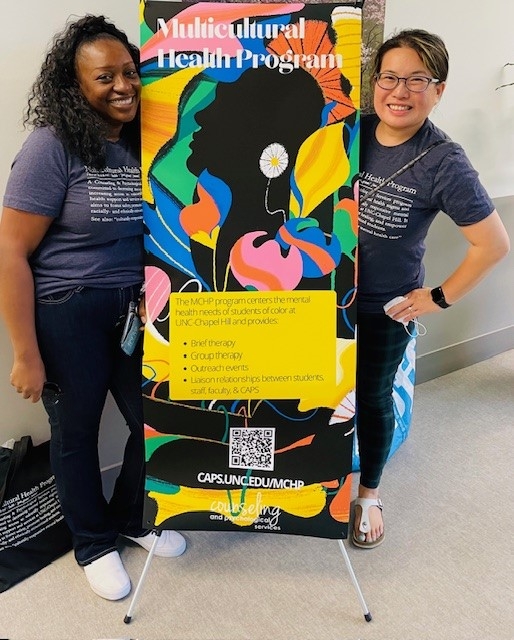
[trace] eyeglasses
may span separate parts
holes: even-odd
[[[431,84],[436,84],[440,82],[439,79],[422,76],[399,77],[394,74],[387,72],[382,72],[374,75],[374,77],[376,82],[379,87],[385,90],[390,90],[394,89],[399,85],[400,81],[404,81],[406,87],[410,92],[420,93],[426,91]]]

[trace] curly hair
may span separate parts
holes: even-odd
[[[88,14],[78,20],[68,23],[62,32],[56,35],[43,63],[39,74],[30,91],[24,117],[24,125],[32,127],[50,126],[70,153],[79,157],[88,165],[99,169],[105,167],[106,145],[106,123],[91,107],[80,90],[76,72],[76,56],[79,49],[86,43],[91,43],[103,38],[113,38],[119,40],[129,52],[138,70],[139,68],[139,49],[130,43],[125,33],[119,29],[102,15],[96,16]],[[123,135],[138,156],[140,152],[140,113],[139,108],[136,118],[123,126]]]

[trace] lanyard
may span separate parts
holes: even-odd
[[[390,176],[382,181],[379,185],[375,187],[361,198],[359,200],[359,204],[361,205],[373,196],[390,181],[396,178],[407,170],[426,155],[434,148],[440,144],[450,142],[447,140],[438,140],[430,145],[414,158],[399,169]]]

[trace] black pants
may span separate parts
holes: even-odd
[[[391,447],[395,424],[392,395],[394,378],[410,338],[403,325],[384,314],[357,313],[357,377],[356,392],[357,404],[356,421],[361,473],[360,482],[364,487],[377,488]],[[413,323],[409,324],[409,331],[413,330]]]
[[[38,300],[36,307],[36,316],[39,344],[49,381],[57,383],[62,392],[57,402],[44,401],[51,427],[51,461],[64,516],[73,536],[75,556],[80,565],[84,565],[116,549],[116,539],[119,533],[141,535],[144,486],[144,469],[143,411],[141,389],[141,353],[139,349],[129,357],[120,349],[120,317],[126,313],[129,302],[137,299],[140,285],[126,288],[104,289],[77,287],[66,292],[50,295]],[[130,434],[126,444],[122,467],[111,499],[108,504],[103,495],[98,448],[98,437],[101,416],[109,390],[127,423]]]

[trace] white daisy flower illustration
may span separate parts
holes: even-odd
[[[287,167],[288,163],[288,154],[284,146],[278,143],[272,143],[265,148],[260,156],[259,165],[262,172],[267,178],[272,179],[281,175]]]

